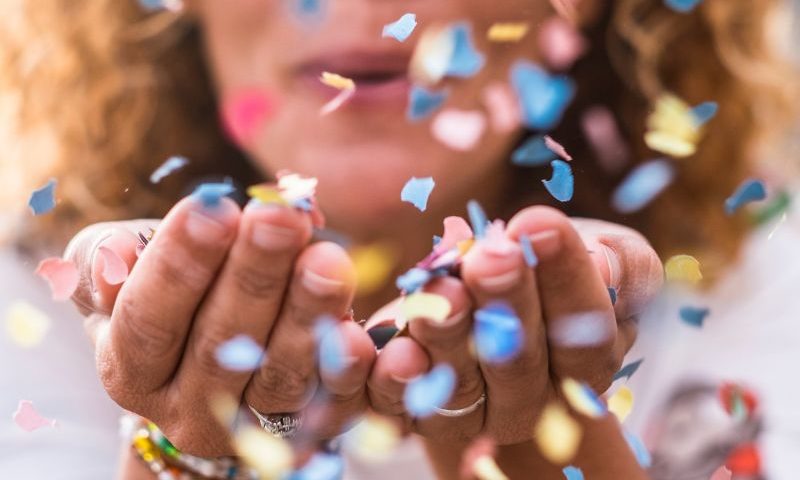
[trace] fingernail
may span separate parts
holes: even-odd
[[[561,241],[559,231],[554,229],[555,230],[547,230],[533,234],[529,236],[534,251],[539,260],[548,260],[557,254],[561,248]]]
[[[207,210],[193,210],[188,213],[185,224],[185,228],[188,235],[196,242],[204,244],[214,244],[223,240],[228,234],[228,227],[213,217],[211,212]]]
[[[520,280],[520,270],[516,265],[513,270],[497,275],[489,277],[483,277],[478,279],[478,283],[484,290],[492,292],[498,292],[508,290]]]
[[[313,294],[319,296],[328,296],[340,292],[344,284],[341,281],[322,276],[308,269],[304,269],[301,280],[304,287]]]
[[[99,250],[101,246],[105,246],[114,233],[114,230],[109,230],[102,235],[94,244],[92,248],[91,259],[91,273],[89,277],[90,283],[90,290],[92,294],[93,300],[97,300],[98,292],[97,286],[102,280],[102,265],[99,259]]]
[[[468,311],[464,310],[454,314],[439,322],[428,321],[428,324],[432,325],[438,328],[444,329],[452,327],[460,323],[467,317]]]
[[[296,238],[296,234],[292,229],[269,224],[263,221],[256,223],[253,227],[251,234],[251,240],[254,245],[265,250],[286,250],[295,244]]]
[[[406,377],[395,374],[390,374],[390,378],[396,382],[403,384],[407,384],[417,378],[417,376]]]
[[[609,287],[616,289],[618,289],[620,284],[621,268],[621,263],[615,251],[606,245],[601,243],[601,249],[607,260],[609,269]]]

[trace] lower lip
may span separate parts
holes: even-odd
[[[411,84],[407,77],[399,76],[393,79],[382,82],[360,84],[356,80],[356,89],[354,94],[351,98],[342,108],[349,106],[384,107],[400,105],[404,105],[407,101]],[[314,91],[328,101],[340,93],[335,89],[322,83],[317,75],[301,75],[303,86]]]

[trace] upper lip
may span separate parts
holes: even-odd
[[[347,77],[388,76],[403,75],[407,73],[411,56],[411,52],[396,50],[373,51],[358,49],[343,49],[333,51],[315,56],[302,63],[299,70],[302,74],[319,76],[324,71],[338,74]]]

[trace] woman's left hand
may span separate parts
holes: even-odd
[[[436,324],[426,319],[410,319],[410,336],[394,338],[381,351],[370,375],[368,388],[371,405],[378,413],[401,418],[410,429],[434,441],[466,441],[480,434],[490,434],[500,445],[529,441],[540,413],[549,400],[557,397],[561,380],[567,377],[586,382],[599,394],[607,389],[636,336],[636,316],[661,287],[664,273],[659,258],[642,235],[628,228],[595,220],[571,219],[549,207],[531,207],[520,212],[509,222],[502,246],[486,240],[478,241],[463,260],[462,279],[440,278],[428,284],[425,291],[445,296],[451,302],[453,314],[443,324]],[[505,301],[516,311],[524,330],[524,345],[515,359],[501,364],[489,364],[478,360],[470,344],[473,311],[493,301]],[[441,363],[451,364],[457,375],[456,389],[444,409],[461,409],[473,404],[485,393],[486,401],[474,412],[459,417],[432,416],[415,420],[406,413],[403,401],[405,383]],[[518,240],[523,234],[530,238],[539,261],[533,269],[526,265]],[[616,289],[618,300],[613,306],[608,288]]]

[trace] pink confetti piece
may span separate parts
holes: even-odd
[[[618,173],[629,161],[630,153],[620,132],[616,121],[612,113],[608,108],[601,106],[595,106],[585,111],[581,117],[582,129],[598,159],[602,167],[609,173]]]
[[[549,0],[552,6],[559,16],[566,19],[574,22],[577,18],[578,13],[577,8],[581,0]]]
[[[545,135],[544,137],[544,141],[547,148],[562,158],[568,161],[572,161],[573,159],[562,145],[549,136]]]
[[[539,47],[545,62],[551,69],[562,71],[571,68],[575,61],[583,55],[589,47],[588,42],[570,22],[560,17],[554,16],[547,20],[542,26],[539,32]]]
[[[478,111],[468,111],[453,109],[447,109],[438,114],[432,123],[431,127],[433,136],[442,143],[453,150],[463,151],[467,151],[475,147],[479,141],[485,130],[487,123],[485,115]]]
[[[52,295],[53,300],[58,301],[65,301],[69,299],[77,288],[80,276],[77,268],[73,262],[54,257],[42,260],[36,269],[35,274],[43,278],[48,282]]]
[[[122,283],[127,279],[129,272],[128,266],[122,258],[115,252],[111,249],[105,246],[100,246],[98,249],[98,254],[103,262],[101,274],[104,281],[110,285],[118,285]]]
[[[490,253],[500,256],[508,255],[516,247],[515,243],[508,239],[505,233],[505,223],[501,220],[497,219],[488,225],[486,229],[485,236],[481,241],[484,250]]]
[[[731,480],[732,476],[732,472],[723,465],[718,468],[712,475],[709,480]]]
[[[355,95],[356,88],[347,88],[340,91],[338,95],[324,105],[323,106],[320,111],[320,115],[323,116],[327,115],[337,110]]]
[[[251,143],[254,137],[269,118],[275,114],[277,107],[277,101],[260,89],[245,89],[234,93],[228,98],[223,101],[222,112],[225,130],[231,139],[240,145]]]
[[[444,226],[444,232],[441,240],[434,249],[435,252],[441,253],[456,247],[459,242],[471,239],[474,236],[471,228],[467,221],[460,217],[455,216],[445,217],[443,222]]]
[[[13,414],[12,417],[15,423],[21,428],[27,432],[31,432],[47,426],[53,427],[57,427],[57,421],[45,418],[36,411],[31,401],[25,400],[20,400],[17,409]]]
[[[517,128],[521,121],[521,115],[518,102],[511,89],[508,85],[500,82],[496,82],[487,86],[482,92],[483,98],[483,102],[486,106],[488,110],[492,129],[498,132],[508,132]]]

